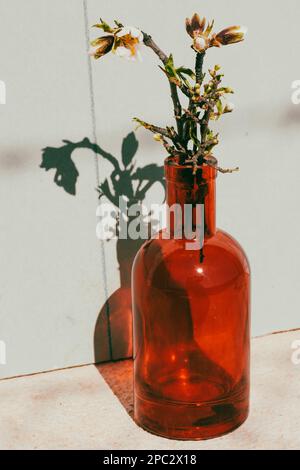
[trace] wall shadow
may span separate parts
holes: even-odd
[[[119,198],[126,198],[128,210],[134,204],[143,202],[149,190],[155,183],[160,183],[164,188],[164,174],[163,167],[155,164],[149,164],[138,168],[134,159],[139,145],[134,133],[132,132],[123,139],[120,159],[103,149],[97,144],[91,142],[87,137],[78,142],[72,142],[68,140],[63,140],[63,145],[59,147],[47,147],[42,150],[42,162],[40,167],[46,171],[54,170],[54,183],[71,195],[76,196],[76,188],[79,172],[72,158],[72,153],[77,149],[83,148],[88,149],[111,164],[111,171],[108,177],[102,179],[98,189],[100,202],[103,197],[116,207],[119,207]],[[96,323],[94,333],[94,355],[95,363],[122,359],[132,357],[132,321],[131,298],[131,269],[134,258],[138,250],[145,240],[141,239],[121,239],[119,230],[121,219],[127,219],[127,213],[120,212],[116,228],[116,255],[118,263],[120,287],[107,299],[101,308]],[[146,232],[148,237],[152,236],[147,220],[142,220],[140,230]],[[135,218],[129,217],[129,223]]]

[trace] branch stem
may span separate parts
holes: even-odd
[[[174,112],[175,119],[176,119],[179,138],[181,138],[182,134],[182,123],[181,121],[182,109],[177,90],[177,85],[169,81],[171,93],[171,97],[173,102]],[[143,40],[145,45],[153,50],[153,51],[159,58],[164,65],[168,62],[168,57],[159,47],[153,40],[151,36],[144,32],[143,33],[144,38]]]
[[[195,73],[196,71],[196,83],[197,83],[201,85],[204,77],[202,69],[203,69],[203,65],[205,54],[205,52],[201,52],[203,53],[197,53],[196,56]]]

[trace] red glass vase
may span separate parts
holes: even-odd
[[[249,403],[249,331],[250,299],[250,271],[247,259],[240,245],[229,234],[215,227],[215,189],[216,169],[204,164],[194,172],[192,168],[180,164],[178,160],[170,157],[165,161],[165,171],[167,190],[167,206],[172,207],[174,203],[181,207],[183,214],[180,223],[171,211],[167,228],[145,243],[136,255],[132,273],[133,305],[134,391],[134,419],[141,427],[155,434],[174,439],[205,439],[219,436],[236,428],[247,418]],[[198,226],[195,209],[200,203],[203,210],[203,242],[200,249],[186,249],[190,244],[185,235],[178,237],[179,225],[184,223],[184,214],[188,205],[192,205],[192,227]]]

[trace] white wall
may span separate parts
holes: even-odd
[[[61,147],[63,138],[76,142],[86,137],[94,139],[89,73],[86,46],[84,7],[82,0],[63,2],[56,0],[0,0],[0,31],[1,55],[0,79],[6,83],[7,103],[0,106],[1,141],[0,146],[1,203],[0,236],[0,340],[6,343],[7,365],[0,365],[0,378],[92,362],[94,358],[93,340],[95,324],[106,297],[120,287],[114,241],[102,246],[95,238],[97,196],[94,189],[97,181],[94,156],[89,150],[76,150],[73,156],[79,172],[76,197],[69,194],[53,183],[54,172],[40,169],[42,147]],[[210,52],[207,64],[220,63],[223,67],[226,83],[235,89],[236,112],[220,121],[221,143],[216,154],[222,166],[241,166],[238,174],[218,176],[218,225],[235,236],[245,248],[251,263],[253,280],[252,323],[253,335],[300,326],[297,270],[299,257],[298,189],[300,168],[298,131],[300,120],[300,107],[291,103],[291,82],[300,78],[298,62],[300,43],[298,29],[299,1],[289,0],[283,5],[270,0],[258,1],[218,0],[214,2],[189,0],[182,2],[171,0],[156,2],[87,0],[88,23],[93,24],[101,16],[110,21],[116,18],[150,32],[165,51],[174,53],[176,63],[191,65],[193,56],[184,27],[184,18],[196,11],[216,20],[216,28],[242,23],[248,25],[249,33],[245,43]],[[98,143],[114,155],[119,155],[122,140],[132,129],[131,116],[140,116],[147,120],[164,124],[170,121],[171,109],[167,86],[156,65],[157,61],[150,50],[145,50],[143,64],[131,64],[110,56],[92,64],[95,104],[95,123]],[[142,129],[137,135],[140,145],[137,157],[140,164],[161,163],[164,155],[158,144]],[[109,175],[110,168],[100,160],[100,180]],[[103,359],[108,351],[108,339],[103,337]]]

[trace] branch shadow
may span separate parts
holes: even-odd
[[[134,133],[132,132],[123,139],[121,150],[121,159],[118,159],[95,143],[91,142],[87,137],[78,142],[72,142],[68,140],[63,140],[63,145],[59,147],[47,147],[42,150],[42,162],[40,167],[46,171],[54,170],[54,183],[65,190],[69,194],[75,196],[79,172],[72,158],[73,151],[81,148],[88,149],[111,164],[111,171],[108,177],[104,178],[97,189],[100,201],[104,197],[117,208],[119,207],[119,198],[126,198],[128,210],[134,204],[143,202],[149,190],[156,183],[160,183],[164,187],[164,174],[163,167],[155,164],[150,164],[137,168],[134,159],[139,145]],[[127,219],[129,224],[134,218],[127,217],[127,213],[120,212],[116,230],[116,255],[118,263],[120,287],[107,299],[101,308],[96,321],[94,333],[94,355],[95,363],[99,363],[132,357],[132,318],[131,295],[131,270],[134,258],[145,239],[120,239],[119,224],[121,219]],[[151,236],[150,227],[148,223],[142,220],[141,224],[145,224],[140,231],[146,231],[149,237]]]

